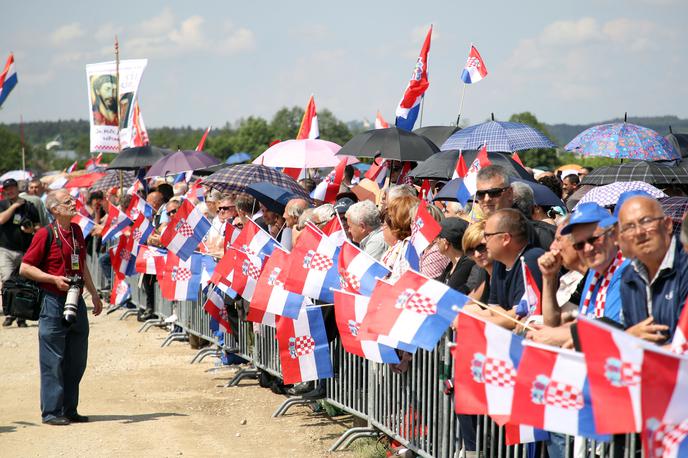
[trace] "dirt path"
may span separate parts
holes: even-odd
[[[57,427],[45,426],[40,423],[37,326],[34,322],[28,329],[0,328],[0,352],[2,364],[0,381],[0,456],[240,456],[244,457],[281,456],[317,457],[334,456],[325,451],[352,421],[346,417],[339,417],[336,422],[305,407],[294,407],[284,418],[272,419],[271,415],[284,398],[258,386],[256,381],[243,381],[240,387],[224,388],[236,369],[208,370],[215,366],[211,357],[194,366],[188,364],[194,353],[186,343],[175,343],[161,350],[160,345],[167,333],[155,328],[144,334],[138,334],[139,323],[132,317],[125,321],[118,321],[120,312],[93,318],[89,311],[91,326],[88,369],[81,384],[80,413],[91,417],[91,423]],[[354,456],[339,451],[336,456]]]

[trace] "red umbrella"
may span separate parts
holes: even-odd
[[[65,186],[66,188],[85,187],[87,188],[92,186],[97,180],[105,176],[105,173],[97,172],[86,174],[71,179],[67,182]]]

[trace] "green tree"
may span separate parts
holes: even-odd
[[[268,148],[269,144],[275,137],[268,123],[265,119],[258,117],[248,117],[240,121],[238,126],[231,138],[232,152],[247,152],[255,158]]]
[[[319,129],[320,133],[320,138],[331,141],[340,145],[342,145],[351,139],[352,136],[348,126],[343,122],[334,116],[332,112],[326,109],[322,109],[318,114]]]
[[[283,141],[296,138],[304,114],[304,110],[297,106],[290,108],[284,107],[277,111],[270,122],[270,126],[275,138]]]
[[[541,148],[518,151],[519,156],[526,166],[533,167],[544,166],[550,168],[555,168],[561,164],[559,158],[555,149]],[[551,136],[545,126],[539,121],[535,115],[529,112],[515,113],[509,118],[509,122],[522,123],[530,126],[536,129],[551,139]]]
[[[12,132],[4,126],[0,126],[0,170],[4,171],[20,169],[22,164],[21,151],[22,147],[19,135]],[[30,152],[26,150],[27,158],[26,157],[27,166],[31,165],[29,158]]]

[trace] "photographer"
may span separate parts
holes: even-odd
[[[94,316],[102,312],[102,305],[85,262],[86,250],[83,235],[78,225],[70,222],[76,212],[75,202],[65,190],[50,192],[46,200],[46,207],[53,215],[55,222],[37,232],[23,259],[20,270],[21,275],[37,282],[44,294],[39,322],[39,354],[41,378],[41,406],[43,423],[54,425],[67,425],[71,422],[87,422],[88,418],[77,413],[79,384],[86,367],[89,329],[86,307],[82,295],[82,285],[91,293]]]
[[[39,221],[38,211],[31,203],[19,198],[18,185],[15,179],[7,179],[2,184],[3,188],[4,200],[0,201],[0,283],[5,283],[19,267],[23,255],[31,242],[34,233]],[[2,326],[10,326],[15,321],[15,316],[7,316]],[[17,325],[22,328],[27,326],[24,319],[17,319]],[[4,304],[6,311],[11,304]]]

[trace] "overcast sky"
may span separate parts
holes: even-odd
[[[10,51],[14,51],[19,83],[0,111],[0,123],[17,122],[21,113],[27,121],[88,117],[85,64],[114,59],[113,43],[115,33],[120,37],[121,58],[149,58],[138,98],[147,126],[220,126],[250,115],[269,117],[282,106],[304,106],[310,94],[315,94],[317,107],[331,109],[341,120],[373,120],[377,109],[390,121],[409,78],[429,24],[435,27],[429,59],[430,86],[427,90],[423,125],[448,124],[456,119],[461,89],[459,77],[471,42],[476,44],[490,73],[483,81],[467,87],[463,117],[478,123],[494,112],[498,120],[517,112],[532,111],[541,121],[579,123],[599,121],[620,116],[673,114],[688,118],[688,26],[688,2],[681,0],[472,1],[420,2],[348,1],[344,2],[226,1],[165,2],[121,0],[98,5],[96,1],[38,2],[26,0],[5,3],[0,31],[0,58],[3,63]]]

